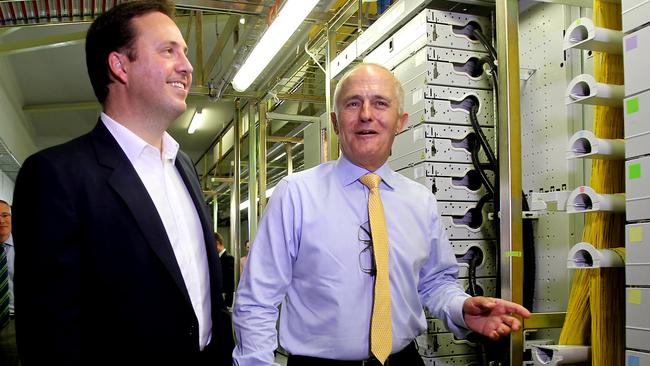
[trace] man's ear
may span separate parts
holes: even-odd
[[[126,56],[120,53],[114,51],[109,54],[108,59],[108,65],[111,75],[113,79],[122,83],[126,83],[128,79],[127,74]]]
[[[335,112],[331,112],[330,116],[332,125],[334,130],[337,135],[339,134],[339,131],[337,117]]]
[[[397,134],[401,132],[406,124],[408,120],[408,113],[404,112],[403,113],[403,114],[399,117],[397,127],[397,131],[395,131],[395,134]]]

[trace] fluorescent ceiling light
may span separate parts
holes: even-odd
[[[288,0],[282,8],[278,15],[262,37],[233,79],[232,85],[235,90],[242,92],[249,88],[252,83],[265,68],[319,1],[317,0]]]
[[[249,208],[250,203],[248,199],[240,204],[240,211],[244,210]],[[275,188],[275,186],[270,188],[266,190],[266,198],[270,198]],[[258,203],[259,202],[259,198],[257,198]]]
[[[202,123],[203,119],[202,109],[198,107],[197,107],[190,123],[187,130],[188,134],[194,134],[200,124]]]

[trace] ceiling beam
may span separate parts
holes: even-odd
[[[356,0],[348,0],[336,13],[328,22],[328,27],[335,30],[339,28],[345,24],[357,11],[360,5],[360,2]]]
[[[204,74],[202,66],[201,68],[201,63],[203,59],[203,12],[199,10],[196,14],[196,62],[198,67],[196,67],[195,72],[196,83],[199,85],[205,85]]]
[[[271,143],[280,142],[285,143],[285,142],[298,144],[299,143],[304,143],[304,139],[300,137],[296,137],[278,136],[267,136],[267,143]]]
[[[0,28],[0,37],[2,37],[12,33],[18,30],[20,28],[18,27],[9,27],[5,28]]]
[[[85,42],[86,35],[86,31],[78,32],[44,37],[40,38],[18,42],[0,44],[0,54],[6,55],[39,50],[68,46]]]
[[[239,21],[239,16],[231,15],[228,19],[226,24],[220,34],[207,62],[203,68],[204,75],[209,76],[212,72],[217,62],[221,57],[224,48],[228,41],[231,37],[235,28]]]
[[[96,101],[88,101],[86,102],[49,103],[39,104],[29,104],[23,106],[22,111],[32,113],[42,113],[66,111],[81,110],[101,110],[101,105]],[[325,96],[298,94],[278,94],[277,97],[281,100],[314,103],[325,103]],[[223,98],[230,98],[253,99],[258,100],[265,95],[262,93],[247,92],[241,93],[233,92],[224,94]],[[207,88],[193,88],[193,94],[188,97],[188,101],[196,101],[204,99],[207,96]],[[194,89],[206,89],[205,92],[198,94]],[[299,116],[304,123],[304,118],[316,118],[318,117]]]
[[[201,0],[174,0],[177,9],[194,10],[200,10],[209,12],[222,13],[245,15],[253,15],[257,16],[266,12],[266,7],[263,0],[255,1],[239,1],[235,2],[231,1]]]
[[[292,101],[299,102],[321,104],[325,103],[325,95],[315,95],[295,93],[279,93],[272,96],[280,100]],[[265,96],[266,92],[240,92],[232,91],[221,95],[222,98],[233,99],[237,98],[259,100]],[[196,100],[199,98],[210,97],[210,93],[217,91],[212,91],[206,86],[193,86],[190,92],[189,100]]]
[[[280,100],[300,102],[323,104],[325,103],[325,96],[317,95],[313,95],[293,93],[294,94],[286,93],[279,93],[274,95],[272,96]],[[221,97],[228,98],[243,98],[256,99],[258,100],[265,96],[265,92],[249,93],[244,93],[232,92],[230,93],[224,93]]]
[[[40,113],[44,113],[66,111],[82,110],[97,109],[97,110],[101,109],[101,105],[96,101],[89,102],[81,102],[59,103],[32,104],[23,106],[23,112]]]
[[[266,115],[267,119],[269,120],[290,121],[297,122],[320,123],[320,117],[285,114],[271,112],[267,112]]]

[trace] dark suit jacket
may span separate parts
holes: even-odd
[[[233,303],[234,285],[234,257],[226,251],[220,257],[222,271],[223,285],[223,291],[225,294],[225,303],[227,307],[232,307]]]
[[[220,263],[213,245],[212,226],[192,162],[186,154],[178,152],[176,166],[193,200],[203,228],[210,275],[212,310],[212,340],[205,352],[199,353],[198,324],[181,273],[163,225],[151,198],[130,162],[101,120],[90,133],[64,144],[36,153],[25,161],[16,180],[13,211],[16,252],[15,284],[18,346],[23,366],[40,365],[169,365],[197,365],[209,362],[213,365],[230,365],[233,346],[231,325],[222,297]]]

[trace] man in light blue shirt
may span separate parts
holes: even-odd
[[[290,354],[288,366],[338,364],[336,360],[370,361],[369,365],[380,365],[370,352],[370,322],[373,308],[374,268],[368,213],[368,189],[357,179],[370,172],[381,176],[380,193],[387,225],[389,248],[389,275],[392,315],[392,353],[388,360],[393,365],[423,365],[412,341],[427,327],[423,305],[459,337],[473,330],[494,340],[520,328],[521,324],[512,314],[527,317],[530,313],[519,305],[499,299],[468,296],[456,282],[458,268],[439,216],[435,198],[425,187],[391,170],[386,162],[395,136],[403,127],[409,117],[402,109],[403,92],[400,84],[387,69],[375,64],[361,64],[346,74],[339,83],[335,92],[335,111],[331,117],[343,153],[340,159],[287,177],[278,184],[264,214],[237,292],[233,316],[237,341],[233,355],[235,365],[246,366],[273,365],[273,352],[277,346],[276,322],[279,314],[278,305],[283,304],[279,327],[280,343]]]

